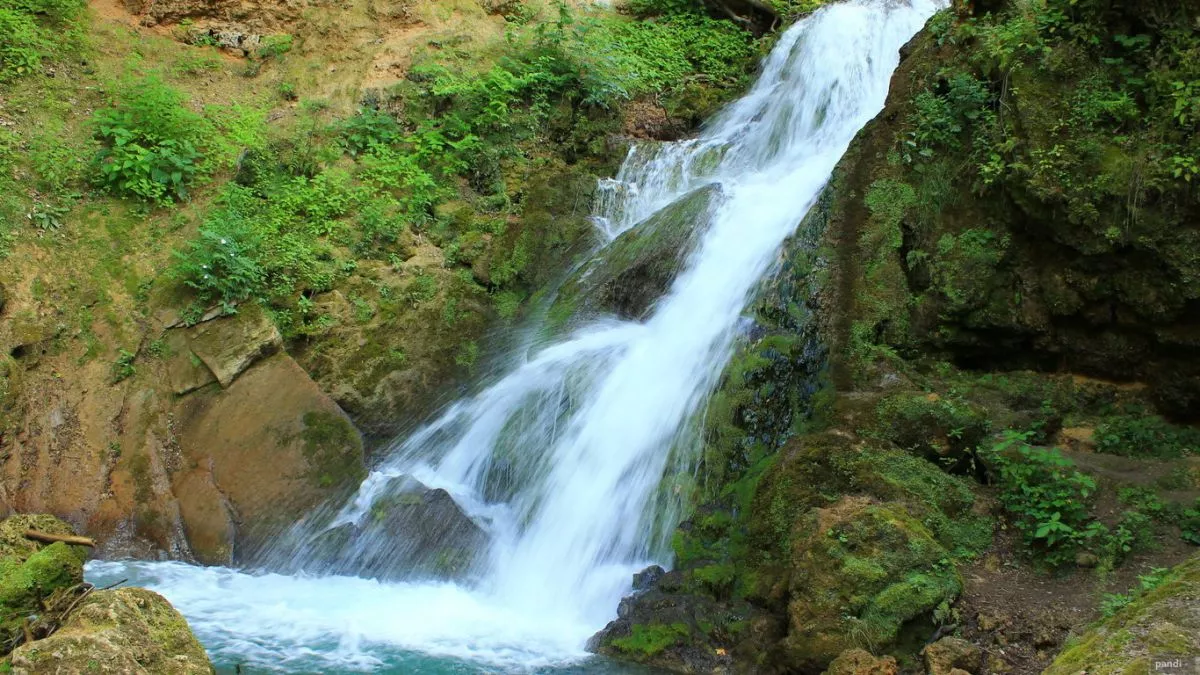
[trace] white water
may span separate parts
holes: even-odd
[[[698,140],[635,149],[607,191],[597,223],[612,238],[698,186],[718,182],[723,189],[697,247],[670,290],[645,322],[597,321],[513,364],[510,372],[477,396],[461,401],[401,444],[339,513],[337,523],[362,519],[387,478],[410,473],[431,487],[443,487],[488,530],[494,543],[476,584],[384,583],[354,577],[266,574],[172,563],[92,563],[94,578],[128,577],[163,593],[184,612],[214,655],[227,662],[249,662],[296,670],[377,668],[435,658],[463,659],[477,667],[528,670],[578,661],[587,638],[614,616],[618,600],[629,590],[631,573],[651,562],[670,563],[666,539],[679,516],[676,480],[693,468],[698,444],[690,432],[730,353],[749,294],[775,262],[782,244],[811,206],[855,133],[882,107],[899,49],[942,3],[938,0],[858,0],[826,8],[782,35],[751,91],[716,118]]]

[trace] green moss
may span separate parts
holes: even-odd
[[[976,406],[957,398],[917,394],[897,394],[881,400],[876,410],[877,424],[873,433],[894,443],[898,446],[936,463],[949,470],[961,473],[972,472],[975,450],[991,430],[987,413]]]
[[[846,498],[825,509],[817,510],[800,521],[794,538],[790,577],[790,594],[799,600],[788,605],[792,629],[785,641],[791,658],[800,664],[824,665],[844,650],[857,647],[881,648],[896,641],[907,622],[926,616],[939,605],[953,600],[962,588],[961,580],[950,561],[950,555],[921,523],[893,505],[877,505],[860,498]]]
[[[366,470],[362,462],[362,439],[352,425],[344,416],[328,412],[307,412],[303,418],[305,427],[302,436],[304,444],[304,453],[309,465],[309,475],[317,485],[324,488],[357,485],[366,475]]]
[[[618,650],[630,655],[645,658],[654,656],[673,646],[683,643],[689,637],[690,632],[686,624],[680,623],[673,624],[636,624],[632,627],[630,636],[612,640],[611,645]]]
[[[33,553],[22,562],[16,562],[11,558],[6,558],[0,578],[0,629],[6,642],[19,631],[24,618],[41,610],[43,600],[59,589],[66,589],[83,582],[82,567],[85,556],[84,549],[59,542],[47,546]]]
[[[1045,675],[1071,675],[1083,671],[1100,675],[1116,675],[1134,672],[1145,672],[1148,656],[1156,655],[1200,653],[1200,608],[1195,601],[1200,589],[1200,557],[1193,556],[1190,560],[1174,568],[1163,582],[1108,618],[1092,626],[1085,632],[1067,643],[1062,651],[1045,671]]]

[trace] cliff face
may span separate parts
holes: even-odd
[[[889,349],[905,357],[934,355],[970,368],[1059,370],[1148,384],[1160,409],[1181,419],[1200,416],[1200,369],[1193,356],[1198,341],[1200,212],[1196,97],[1192,83],[1197,79],[1196,3],[1150,3],[1135,9],[1100,1],[1073,3],[982,3],[941,14],[909,45],[885,112],[863,131],[834,178],[829,206],[829,246],[836,251],[829,306],[838,363],[845,378],[863,374],[858,367],[872,350]]]

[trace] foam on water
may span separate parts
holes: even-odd
[[[410,475],[433,487],[446,488],[467,512],[485,526],[494,543],[473,584],[385,583],[357,577],[302,573],[254,573],[173,563],[91,563],[88,573],[97,580],[123,577],[162,592],[186,615],[214,656],[226,663],[247,662],[290,670],[373,670],[409,663],[404,672],[538,671],[582,660],[586,639],[614,616],[618,600],[629,591],[631,573],[651,562],[670,563],[668,540],[684,506],[671,481],[694,470],[698,445],[694,424],[730,355],[750,293],[776,262],[782,244],[811,207],[855,133],[882,108],[899,49],[944,2],[940,0],[855,0],[823,9],[782,34],[751,91],[720,114],[696,140],[634,148],[616,178],[602,184],[597,226],[609,240],[701,185],[720,185],[697,246],[669,291],[644,322],[597,320],[553,344],[517,351],[506,375],[473,397],[462,400],[396,446],[349,502],[338,507],[332,524],[362,521],[390,477]],[[274,569],[314,569],[284,556]],[[386,550],[387,541],[364,541],[357,546]]]

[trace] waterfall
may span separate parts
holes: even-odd
[[[940,0],[854,0],[824,8],[782,34],[750,91],[719,114],[695,140],[634,147],[617,177],[604,183],[596,222],[610,242],[701,187],[716,186],[671,287],[640,321],[600,317],[522,349],[492,385],[446,409],[440,416],[396,445],[354,496],[292,533],[301,544],[341,526],[362,523],[398,481],[410,478],[446,491],[487,533],[486,553],[459,582],[419,580],[384,582],[354,574],[394,555],[399,542],[365,536],[336,554],[337,564],[313,564],[310,548],[298,544],[277,557],[271,573],[195,567],[179,563],[92,563],[88,573],[95,578],[125,577],[162,592],[185,614],[216,659],[300,670],[363,669],[442,661],[478,668],[532,670],[578,661],[587,638],[612,618],[633,572],[653,562],[670,565],[668,538],[684,507],[686,482],[699,454],[696,422],[732,351],[749,296],[777,261],[783,243],[811,207],[856,132],[882,108],[899,49],[944,2]]]

